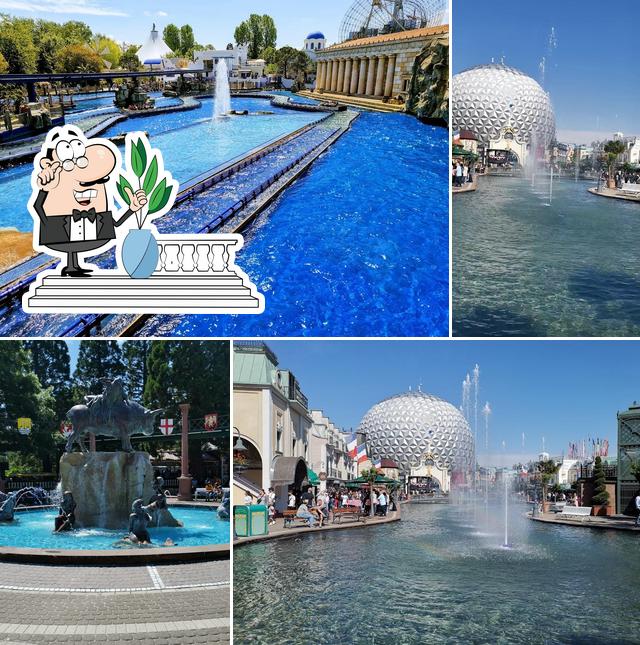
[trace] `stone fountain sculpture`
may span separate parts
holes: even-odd
[[[0,521],[7,522],[14,520],[14,512],[17,501],[17,494],[15,493],[8,495],[0,492]]]
[[[85,403],[71,408],[67,414],[73,428],[66,445],[65,452],[60,461],[60,469],[62,490],[71,492],[76,503],[75,514],[75,524],[76,528],[93,527],[113,529],[127,528],[133,502],[138,499],[149,499],[154,495],[153,484],[153,470],[148,453],[134,450],[131,444],[131,437],[139,434],[149,436],[153,434],[157,416],[162,410],[148,410],[138,403],[127,399],[122,380],[118,378],[107,383],[102,394],[86,397]],[[121,450],[110,452],[93,452],[86,450],[85,437],[90,434],[112,437],[120,440]],[[180,526],[166,507],[153,518],[155,526]],[[82,452],[72,452],[76,443]]]

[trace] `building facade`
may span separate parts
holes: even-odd
[[[443,25],[345,41],[316,52],[317,65],[315,92],[373,99],[387,102],[392,101],[403,104],[407,99],[413,73],[414,62],[424,47],[434,40],[448,34],[448,25]]]
[[[617,486],[617,511],[632,516],[635,512],[634,498],[640,488],[640,483],[631,472],[632,465],[640,461],[640,404],[635,402],[626,410],[617,413],[618,427]]]
[[[286,509],[289,488],[300,490],[307,480],[307,462],[309,458],[309,438],[313,422],[308,406],[308,401],[294,375],[290,371],[279,368],[277,357],[265,343],[258,341],[234,342],[234,378],[233,393],[234,415],[233,443],[234,471],[233,504],[242,504],[247,492],[255,498],[260,489],[273,487],[276,494],[276,510]]]
[[[318,51],[325,49],[326,41],[324,34],[321,32],[312,32],[304,39],[304,50],[311,60],[316,60]]]
[[[320,476],[322,481],[326,481],[330,485],[338,485],[356,477],[356,462],[348,456],[347,448],[348,434],[344,432],[319,410],[311,410],[313,424],[309,440],[309,467]]]

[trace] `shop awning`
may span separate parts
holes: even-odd
[[[307,478],[310,484],[313,485],[318,485],[320,484],[320,480],[317,474],[311,469],[307,466]]]

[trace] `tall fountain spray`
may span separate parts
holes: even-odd
[[[231,109],[229,81],[228,76],[228,69],[225,60],[220,58],[216,64],[215,77],[215,88],[213,108],[213,119],[219,119],[227,116]]]
[[[508,499],[509,495],[508,484],[508,478],[506,472],[503,473],[504,483],[504,539],[503,548],[511,548],[508,538]]]
[[[485,450],[488,451],[489,447],[489,418],[492,412],[489,402],[487,401],[483,408],[482,413],[485,419],[485,440],[484,442],[485,446]]]

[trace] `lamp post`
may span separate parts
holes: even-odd
[[[181,474],[178,481],[178,500],[183,501],[192,501],[191,486],[192,488],[191,478],[189,471],[189,443],[188,439],[189,427],[189,414],[190,404],[186,403],[179,405],[182,417],[181,424]]]

